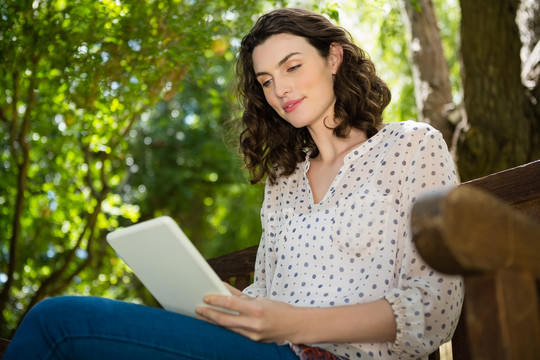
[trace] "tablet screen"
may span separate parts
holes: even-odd
[[[229,291],[203,257],[172,218],[163,216],[124,228],[119,229],[107,235],[107,240],[117,253],[133,271],[142,283],[152,294],[164,309],[190,316],[195,316],[195,306],[204,305],[202,299],[206,294],[219,294],[230,295]]]

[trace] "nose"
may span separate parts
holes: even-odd
[[[291,89],[290,83],[285,79],[281,78],[283,79],[274,79],[274,87],[275,93],[277,97],[283,97],[287,94],[290,93]]]

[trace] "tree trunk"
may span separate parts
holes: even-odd
[[[402,10],[403,18],[411,38],[409,49],[419,118],[418,120],[429,123],[442,132],[444,138],[450,148],[452,141],[454,127],[447,119],[448,112],[454,108],[452,97],[448,64],[444,55],[441,39],[436,16],[431,0],[404,0]]]
[[[465,109],[468,125],[459,142],[458,151],[458,168],[463,181],[481,176],[497,171],[523,164],[532,159],[533,153],[533,138],[539,135],[532,132],[536,121],[532,112],[532,105],[521,80],[520,37],[517,25],[515,21],[519,0],[461,0],[462,19],[461,28],[462,54],[462,77]]]
[[[522,0],[518,8],[516,21],[520,32],[520,37],[522,42],[521,57],[523,63],[525,64],[540,39],[540,3],[536,0]]]
[[[517,22],[520,32],[521,39],[523,44],[521,49],[522,71],[521,75],[523,84],[528,88],[528,95],[533,106],[533,114],[536,120],[533,123],[532,134],[540,134],[540,3],[536,0],[522,0],[517,12]],[[533,151],[532,155],[532,159],[540,158],[540,136],[533,136],[532,141],[532,147]]]

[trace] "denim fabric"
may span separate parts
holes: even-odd
[[[96,297],[58,297],[45,300],[36,305],[27,315],[15,334],[2,360],[62,359],[85,360],[127,359],[133,360],[214,359],[232,359],[236,360],[249,359],[276,359],[299,360],[289,346],[256,342],[224,328],[193,318],[156,308]]]

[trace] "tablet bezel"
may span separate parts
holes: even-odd
[[[215,272],[173,219],[168,216],[162,216],[113,231],[106,236],[107,241],[164,309],[190,316],[196,317],[195,306],[204,305],[203,296],[210,294],[232,295]]]

